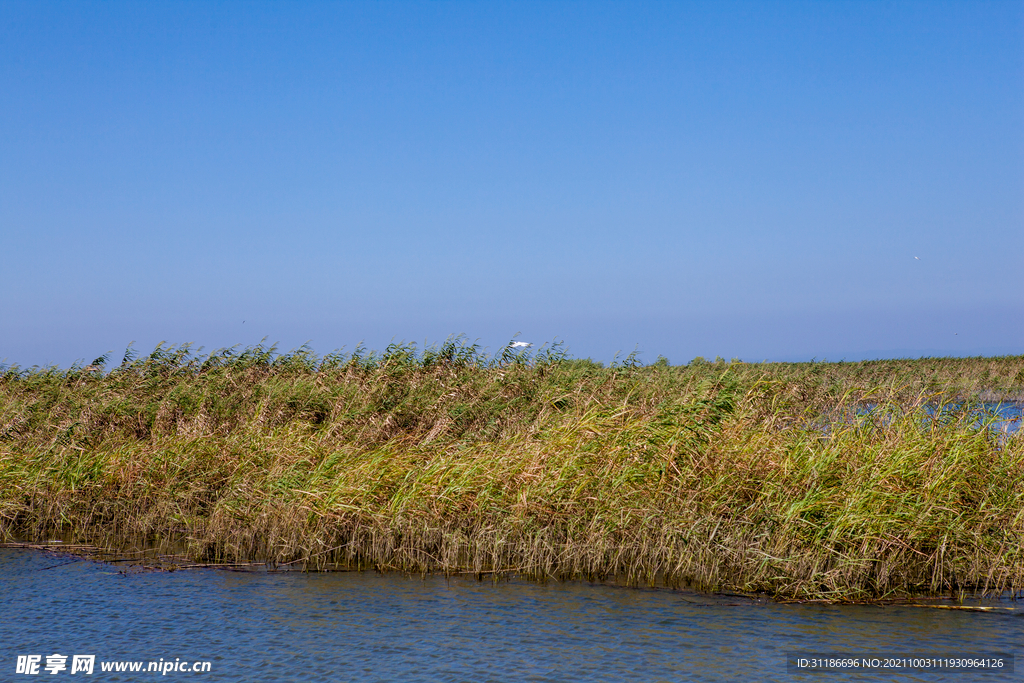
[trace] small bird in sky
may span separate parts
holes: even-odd
[[[915,260],[920,260],[919,257],[915,256],[915,258],[914,256]]]
[[[510,344],[511,348],[527,348],[532,346],[532,343],[517,341]]]

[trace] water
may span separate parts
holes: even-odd
[[[1024,416],[1024,402],[1012,401],[1004,401],[1004,402],[980,404],[977,408],[979,416],[975,424],[979,427],[983,424],[987,424],[989,429],[997,433],[1008,435],[1012,434],[1019,430]],[[960,407],[954,404],[943,407],[946,412],[954,412]],[[932,406],[928,412],[933,415],[936,410]]]
[[[999,418],[993,422],[991,428],[1005,434],[1012,434],[1016,432],[1021,428],[1021,424],[1024,419],[1024,402],[1015,401],[992,404],[984,404],[985,409],[990,411]]]
[[[977,429],[985,426],[994,433],[1005,439],[1019,431],[1024,421],[1024,402],[1018,401],[1005,401],[996,403],[982,403],[970,408],[975,418],[974,424]],[[876,408],[876,404],[869,403],[857,407],[854,411],[847,413],[840,413],[840,422],[848,422],[855,416],[862,416],[871,414]],[[942,407],[943,414],[954,415],[962,407],[956,404],[947,404]],[[935,414],[937,407],[933,405],[927,405],[924,410],[930,416]],[[829,420],[825,419],[823,423],[827,432]]]
[[[905,607],[783,605],[665,590],[633,589],[603,585],[483,581],[354,572],[317,574],[202,570],[155,572],[21,549],[0,549],[0,680],[39,680],[15,673],[17,655],[58,653],[96,655],[95,673],[84,680],[131,681],[184,679],[207,681],[685,681],[891,680],[912,681],[1021,680],[1024,672],[947,674],[915,673],[876,675],[786,673],[786,651],[877,653],[1010,653],[1024,666],[1024,611],[1010,601],[994,602],[1005,610],[985,613]],[[210,661],[210,672],[130,673],[101,672],[99,661],[157,661]],[[70,680],[71,658],[67,670],[52,676],[41,670],[42,680]]]

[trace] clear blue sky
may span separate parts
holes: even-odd
[[[617,350],[684,362],[698,355],[752,360],[1024,353],[1024,2],[771,2],[156,3],[0,2],[0,358],[11,365],[67,364],[135,343],[144,352],[163,340],[213,348],[268,339],[286,350],[308,341],[320,353],[364,340],[371,348],[462,333],[496,350],[517,332],[532,343],[564,338],[572,354],[608,361]]]

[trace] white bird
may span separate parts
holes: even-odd
[[[915,256],[915,258],[914,256],[915,260],[920,260],[919,257]]]
[[[532,343],[524,342],[521,341],[511,342],[510,347],[513,348],[527,348],[532,346]]]

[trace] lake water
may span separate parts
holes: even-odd
[[[986,403],[981,406],[984,416],[979,421],[979,425],[984,422],[989,424],[989,429],[1007,435],[1012,434],[1018,431],[1024,418],[1024,402],[1014,401],[1006,401],[997,403]]]
[[[976,418],[975,425],[979,428],[984,424],[990,430],[1004,439],[1018,432],[1024,424],[1024,402],[1018,401],[1005,401],[996,403],[984,403],[970,408]],[[825,426],[826,431],[831,420],[837,419],[841,422],[847,423],[852,420],[854,416],[862,416],[871,414],[876,408],[876,404],[866,404],[856,408],[853,412],[842,412],[836,417],[821,418],[816,422]],[[943,412],[954,413],[961,408],[955,404],[948,404],[943,407]],[[937,406],[931,405],[926,407],[927,415],[934,415]]]
[[[1000,611],[975,612],[909,607],[787,605],[683,592],[573,583],[479,582],[472,578],[365,573],[238,572],[212,569],[158,572],[24,549],[0,549],[0,680],[154,681],[159,680],[239,681],[778,681],[801,680],[995,681],[1024,679],[1024,670],[992,672],[789,673],[786,652],[853,653],[857,656],[924,653],[946,656],[999,652],[1012,655],[1024,666],[1024,608],[1009,600],[988,602]],[[209,662],[210,671],[129,672],[101,671],[102,662]],[[38,676],[17,674],[18,656],[40,655]],[[94,655],[94,674],[71,673],[74,654]],[[49,654],[67,655],[66,670],[50,675],[44,668]]]

